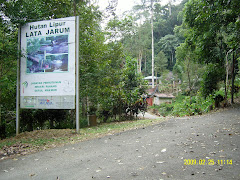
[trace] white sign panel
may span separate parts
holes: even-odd
[[[21,32],[21,49],[23,53],[23,57],[21,58],[20,89],[20,104],[21,108],[62,109],[75,109],[75,16],[66,18],[29,23],[22,27]]]

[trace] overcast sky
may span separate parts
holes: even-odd
[[[120,14],[124,12],[124,11],[131,10],[134,5],[139,4],[140,4],[141,0],[118,0],[117,13],[118,14]],[[101,10],[103,10],[107,7],[109,3],[107,3],[111,0],[98,0],[99,4]],[[161,5],[164,5],[168,3],[170,1],[168,0],[161,0]],[[176,0],[176,3],[180,3],[182,1],[180,0]]]

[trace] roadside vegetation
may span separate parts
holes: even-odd
[[[86,140],[89,140],[95,138],[100,138],[107,135],[111,135],[134,129],[143,128],[147,127],[147,126],[156,124],[167,120],[167,118],[160,117],[154,120],[149,119],[145,119],[128,121],[118,122],[104,123],[94,127],[89,127],[81,128],[80,133],[81,134],[77,134],[74,129],[56,129],[36,130],[29,132],[25,132],[21,133],[17,136],[4,139],[5,140],[0,140],[0,161],[4,159],[11,158],[17,159],[21,155],[31,154],[32,153],[53,148],[58,147],[69,144],[72,144]]]
[[[216,97],[220,97],[219,96],[223,97],[223,91],[219,91],[215,94],[207,97],[208,98],[203,98],[199,93],[195,96],[189,96],[179,95],[174,99],[172,103],[164,103],[160,105],[154,105],[150,107],[149,108],[151,112],[157,115],[164,116],[164,117],[169,116],[174,116],[178,117],[187,116],[201,115],[209,112],[215,109],[217,109],[227,107],[231,105],[230,102],[227,102],[221,101],[217,106],[216,101]],[[236,98],[240,96],[239,92],[237,95],[236,93]]]
[[[9,139],[0,141],[6,143],[15,134],[16,102],[17,58],[22,55],[18,50],[18,28],[25,23],[67,17],[77,15],[80,19],[79,51],[80,99],[80,127],[86,130],[86,134],[92,134],[88,129],[88,116],[93,114],[97,116],[99,124],[104,123],[96,128],[104,129],[105,123],[116,124],[132,119],[132,124],[137,123],[134,118],[136,113],[135,106],[144,96],[148,87],[143,78],[152,75],[152,60],[154,56],[154,74],[162,80],[156,83],[164,93],[172,93],[176,97],[172,104],[164,104],[152,107],[159,115],[164,116],[172,115],[177,116],[188,116],[207,113],[212,109],[233,104],[235,99],[239,94],[240,86],[240,76],[239,72],[240,66],[240,7],[239,0],[224,1],[220,0],[211,1],[201,0],[184,0],[176,6],[170,0],[168,5],[163,6],[156,0],[140,0],[132,9],[121,16],[116,14],[116,8],[117,0],[111,0],[103,13],[95,3],[89,0],[80,1],[58,0],[49,1],[45,0],[10,0],[1,2],[0,11],[0,132],[1,139]],[[67,133],[73,132],[75,128],[75,110],[63,110],[21,109],[20,116],[20,132],[24,133],[28,131],[39,132],[50,129],[69,129]],[[33,140],[33,145],[36,141],[37,145],[45,142],[44,137],[43,140]],[[46,140],[47,144],[56,140],[50,138]],[[104,19],[105,25],[101,25]],[[2,147],[8,145],[3,143]]]

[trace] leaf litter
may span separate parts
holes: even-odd
[[[11,157],[15,157],[20,155],[24,155],[36,152],[41,150],[45,150],[51,148],[59,146],[59,145],[63,139],[67,140],[71,140],[71,137],[75,136],[74,135],[73,130],[67,129],[61,129],[63,130],[55,129],[50,129],[46,130],[37,130],[30,132],[26,132],[22,133],[15,137],[5,139],[0,141],[1,144],[5,144],[6,145],[1,145],[0,154],[0,160],[2,160]],[[12,143],[7,143],[10,142]]]
[[[109,133],[112,135],[123,131],[140,128],[156,124],[163,121],[167,120],[167,118],[161,118],[157,120],[145,120],[133,121],[115,122],[107,124],[103,124],[95,127],[89,128],[85,128],[81,129],[80,134],[77,134],[74,129],[54,129],[40,130],[36,130],[29,132],[24,132],[14,137],[9,138],[0,140],[0,161],[9,158],[14,158],[21,155],[25,155],[33,153],[40,151],[62,146],[68,144],[74,144],[78,142],[95,138],[99,138],[108,135]],[[107,127],[110,126],[111,128]]]

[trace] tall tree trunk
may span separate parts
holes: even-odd
[[[156,83],[156,87],[158,85],[157,76],[157,70],[155,70]]]
[[[1,95],[2,97],[1,92],[1,87],[0,90],[0,127],[2,124],[2,120],[1,116],[2,112],[1,109],[2,111],[1,106],[2,108],[1,99]]]
[[[187,64],[187,75],[188,79],[189,93],[189,94],[191,98],[191,94],[192,88],[191,84],[190,71],[190,61],[188,57]]]
[[[172,0],[169,0],[168,7],[169,5],[169,16],[171,16],[171,8]]]
[[[146,54],[144,58],[145,62],[144,64],[145,68],[144,66],[145,71],[144,69],[145,73],[144,75],[146,76],[147,72],[147,68],[146,61],[147,57],[146,59]]]
[[[225,101],[227,104],[227,100],[228,86],[228,82],[229,70],[228,55],[232,50],[232,49],[228,51],[226,55],[226,72],[225,87]]]
[[[173,65],[171,65],[173,69],[174,63],[174,49],[172,49],[171,56],[171,64]]]
[[[231,97],[231,104],[234,104],[234,94],[235,88],[234,84],[235,78],[235,64],[236,60],[234,54],[234,49],[233,52],[233,56],[232,71],[232,82]]]
[[[138,64],[139,64],[138,68],[138,72],[142,73],[141,72],[142,66],[142,50],[139,50],[139,60]]]

